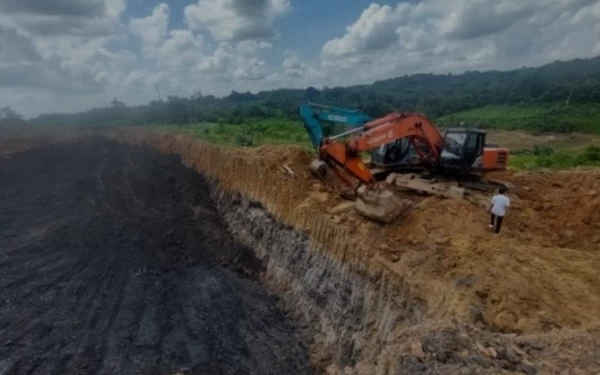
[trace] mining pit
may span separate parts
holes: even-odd
[[[314,155],[299,146],[266,146],[245,149],[220,147],[186,136],[135,128],[85,131],[13,133],[0,139],[0,374],[321,374],[332,375],[477,374],[600,374],[600,170],[505,172],[497,177],[513,184],[511,209],[500,238],[488,231],[487,196],[458,200],[398,192],[412,207],[392,224],[381,224],[363,218],[340,195],[310,174],[308,166]]]
[[[94,139],[69,147],[51,146],[39,147],[0,161],[0,374],[312,374],[305,346],[283,313],[278,309],[276,300],[256,279],[261,265],[250,249],[232,239],[226,225],[216,211],[207,182],[198,174],[184,167],[178,157],[162,155],[148,147],[122,145],[104,140]]]

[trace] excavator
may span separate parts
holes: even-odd
[[[362,126],[332,137],[322,139],[318,152],[319,158],[311,163],[311,171],[321,177],[325,176],[328,170],[333,170],[341,180],[358,192],[361,186],[366,187],[361,194],[367,193],[377,181],[375,174],[361,159],[360,154],[374,150],[383,145],[403,139],[408,141],[418,156],[419,164],[423,169],[422,174],[416,180],[414,175],[404,180],[399,174],[394,182],[398,186],[440,195],[463,197],[466,188],[488,191],[501,187],[503,183],[484,179],[487,172],[507,170],[509,158],[509,149],[494,147],[486,144],[486,134],[485,130],[462,128],[449,128],[442,134],[427,117],[420,114],[395,112],[379,119],[368,122]],[[435,183],[441,180],[455,182],[455,186],[444,185]],[[394,208],[387,207],[380,215],[389,216],[387,211]],[[356,186],[349,176],[359,181]],[[343,136],[350,139],[342,141]],[[431,185],[422,181],[431,181]],[[378,201],[375,197],[369,201]]]
[[[362,129],[366,124],[375,120],[375,118],[356,110],[333,106],[327,106],[310,102],[306,102],[300,105],[300,114],[309,137],[312,144],[318,151],[322,145],[325,138],[323,128],[323,122],[341,124],[347,127]],[[418,164],[419,160],[417,154],[413,148],[411,142],[406,138],[401,138],[382,145],[370,151],[371,163],[375,168],[407,167]],[[349,133],[342,133],[336,137],[343,137],[354,132],[350,131]]]

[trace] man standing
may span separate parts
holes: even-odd
[[[489,227],[495,229],[496,236],[499,236],[501,228],[502,223],[507,210],[510,205],[510,199],[506,195],[506,188],[501,187],[498,194],[493,197],[491,201],[490,211],[491,215],[491,221]]]

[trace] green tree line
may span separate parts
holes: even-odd
[[[241,124],[263,119],[276,118],[299,119],[298,105],[305,100],[357,109],[373,116],[381,116],[394,110],[424,113],[430,117],[453,121],[452,114],[493,106],[497,107],[506,106],[554,106],[561,109],[584,105],[600,104],[600,56],[595,58],[556,62],[535,68],[523,68],[510,71],[469,71],[462,74],[423,74],[409,75],[380,81],[367,85],[325,88],[321,90],[310,87],[306,89],[281,89],[256,93],[232,91],[227,97],[219,98],[198,92],[190,97],[170,96],[165,100],[156,100],[142,106],[128,106],[116,99],[105,108],[96,108],[75,114],[44,114],[28,121],[34,125],[62,125],[105,126],[122,125],[214,123]],[[568,125],[554,126],[546,130],[570,131],[574,128]],[[538,119],[534,128],[543,131],[547,121]],[[495,126],[492,121],[487,127]]]

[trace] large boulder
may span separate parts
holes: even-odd
[[[383,223],[391,223],[408,210],[412,206],[412,202],[398,198],[393,192],[388,190],[380,191],[367,191],[363,189],[358,192],[359,193],[355,203],[355,208],[358,213],[363,216]]]

